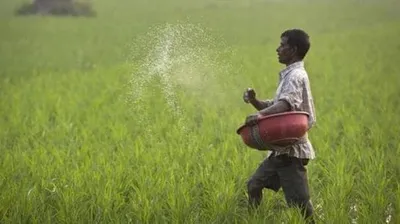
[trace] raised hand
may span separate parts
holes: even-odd
[[[250,103],[250,102],[255,100],[256,98],[256,94],[254,90],[255,89],[249,88],[247,88],[244,93],[243,95],[243,99],[245,103]]]

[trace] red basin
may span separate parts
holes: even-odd
[[[305,112],[297,111],[292,111],[288,112],[281,113],[264,116],[258,119],[257,124],[251,126],[245,125],[241,126],[237,131],[237,132],[241,137],[243,141],[248,147],[260,150],[266,150],[269,144],[270,145],[287,146],[293,144],[306,134],[308,127],[308,120],[309,114]]]

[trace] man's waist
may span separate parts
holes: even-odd
[[[296,145],[305,144],[307,143],[309,139],[308,140],[308,135],[307,133],[301,137],[291,144],[286,146],[274,145],[270,145],[270,150],[275,151],[283,151],[288,150],[292,147]]]
[[[294,144],[302,144],[307,143],[308,139],[308,134],[306,131],[306,134],[299,138]]]

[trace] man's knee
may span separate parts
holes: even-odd
[[[247,190],[249,194],[256,194],[260,192],[261,190],[262,192],[263,187],[260,182],[253,178],[250,178],[247,182]]]

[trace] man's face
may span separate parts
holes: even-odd
[[[286,37],[282,37],[281,40],[280,45],[276,50],[278,55],[278,59],[280,63],[284,64],[288,64],[293,59],[294,55],[295,52],[291,48],[287,42],[288,38]]]

